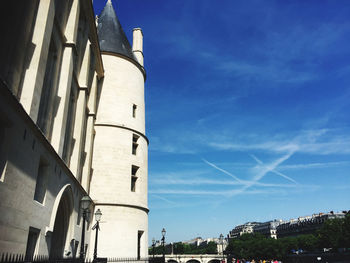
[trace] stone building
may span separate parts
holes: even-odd
[[[254,226],[253,231],[255,233],[259,233],[265,237],[277,239],[277,231],[276,229],[278,225],[283,221],[280,220],[272,220],[274,221],[270,221],[258,224]]]
[[[1,23],[0,66],[0,252],[33,255],[48,255],[52,257],[77,256],[80,252],[82,230],[86,232],[84,246],[87,257],[92,257],[95,233],[91,229],[95,221],[94,212],[99,208],[102,212],[97,255],[107,257],[147,257],[148,223],[147,184],[147,169],[148,140],[145,134],[145,118],[144,85],[146,74],[143,66],[142,31],[138,28],[133,30],[133,43],[131,47],[109,0],[96,22],[91,0],[26,0],[22,1],[5,1],[2,5],[2,10],[6,10],[5,23]],[[88,195],[92,200],[86,229],[82,229],[82,212],[79,200]]]
[[[325,221],[330,219],[343,218],[345,217],[346,211],[335,213],[332,211],[327,213],[314,214],[310,216],[299,217],[299,218],[286,221],[278,225],[276,229],[277,231],[277,237],[280,238],[287,237],[296,236],[304,234],[314,234],[317,230],[321,228]]]
[[[240,225],[237,226],[229,232],[228,238],[230,239],[234,238],[238,238],[244,234],[249,234],[254,232],[254,227],[262,223],[256,222],[247,222],[247,223]]]

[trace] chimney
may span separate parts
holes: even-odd
[[[141,66],[144,66],[143,46],[143,34],[141,28],[137,28],[133,29],[133,43],[132,50],[137,60]]]

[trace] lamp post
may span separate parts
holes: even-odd
[[[155,238],[152,238],[152,249],[153,259],[154,257],[155,243]]]
[[[163,262],[165,263],[165,238],[166,230],[163,228],[161,232],[162,236],[162,240],[163,252]]]
[[[224,256],[223,241],[223,237],[224,239],[223,234],[220,234],[220,235],[219,239],[221,244],[222,250],[222,260],[224,263]]]
[[[92,201],[90,197],[88,196],[84,196],[80,201],[81,208],[83,213],[82,216],[83,221],[82,226],[81,242],[80,253],[80,259],[83,263],[85,256],[85,250],[84,246],[85,240],[85,223],[87,216],[87,212],[88,214],[89,207]]]
[[[92,230],[96,229],[95,240],[94,254],[94,258],[95,262],[97,258],[97,251],[98,235],[98,231],[100,230],[99,226],[99,222],[101,218],[102,214],[103,213],[99,210],[101,209],[97,209],[97,211],[95,213],[95,217],[96,223],[93,227]]]

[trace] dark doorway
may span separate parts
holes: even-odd
[[[72,211],[72,207],[70,204],[68,194],[66,190],[64,194],[63,194],[57,210],[54,227],[52,236],[51,241],[50,258],[62,258],[64,255],[64,250],[66,243],[67,235],[69,226],[70,216]]]
[[[144,231],[138,231],[138,237],[137,241],[138,239],[137,246],[137,259],[140,260],[141,254],[141,239],[143,232]]]
[[[29,230],[27,242],[25,258],[27,260],[32,260],[34,256],[35,249],[37,245],[37,241],[39,236],[40,230],[32,227],[30,227]]]

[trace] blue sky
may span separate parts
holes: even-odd
[[[350,1],[300,0],[286,1],[262,0],[238,1],[224,0],[150,0],[113,0],[113,4],[124,29],[131,41],[132,27],[142,27],[144,34],[144,46],[145,66],[147,72],[146,91],[146,127],[149,140],[149,241],[153,238],[160,239],[163,226],[167,231],[166,241],[172,242],[190,239],[197,236],[208,237],[218,237],[220,233],[227,234],[234,226],[250,221],[265,221],[275,219],[288,219],[320,212],[349,210],[350,188]],[[94,0],[95,12],[99,13],[104,6],[105,0]]]

